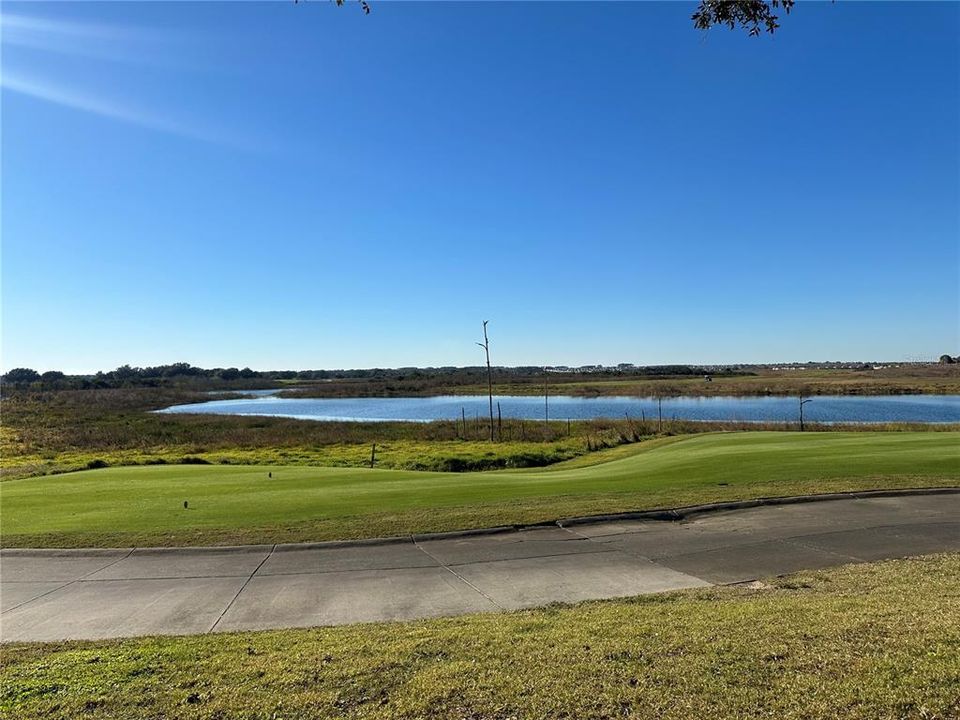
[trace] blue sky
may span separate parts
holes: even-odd
[[[802,3],[773,38],[691,28],[692,3],[373,3],[372,15],[330,3],[3,3],[2,128],[2,365],[78,372],[172,362],[265,369],[480,364],[481,321],[489,318],[493,361],[498,364],[710,363],[855,359],[907,360],[960,352],[960,275],[958,201],[960,197],[960,3]]]

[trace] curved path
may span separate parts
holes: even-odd
[[[81,550],[4,550],[0,555],[0,637],[4,641],[85,639],[154,634],[183,634],[407,619],[529,607],[551,603],[625,596],[749,580],[806,569],[940,551],[960,551],[960,492],[950,491],[894,497],[865,496],[699,513],[677,522],[649,519],[626,519],[583,521],[525,529],[368,542],[214,548]]]

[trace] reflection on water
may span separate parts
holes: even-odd
[[[401,398],[280,398],[272,391],[261,390],[241,398],[175,406],[157,412],[273,416],[317,420],[382,421],[427,421],[479,416],[484,417],[489,413],[486,396],[444,396]],[[902,396],[815,396],[804,408],[804,420],[811,422],[906,422],[945,423],[960,422],[960,396],[940,395],[906,395]],[[757,422],[795,422],[798,417],[798,399],[794,397],[676,397],[662,399],[663,419]],[[551,420],[610,418],[656,419],[658,415],[657,398],[550,396],[549,415]],[[504,418],[544,419],[544,397],[495,396]]]

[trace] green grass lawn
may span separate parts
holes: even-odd
[[[700,435],[682,439],[671,438],[612,449],[548,468],[463,474],[347,468],[240,466],[189,466],[121,467],[7,481],[0,485],[2,539],[5,546],[107,546],[268,543],[370,537],[551,520],[565,516],[798,493],[960,484],[960,432],[880,433],[792,433],[756,432]]]
[[[694,718],[871,719],[960,718],[960,555],[941,555],[801,573],[777,579],[758,589],[726,587],[516,612],[403,623],[184,637],[4,646],[0,685],[0,716],[12,718],[175,718],[222,719],[389,718],[501,720],[508,718],[649,718],[683,720]]]

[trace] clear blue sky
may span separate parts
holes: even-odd
[[[960,7],[957,3],[801,3],[774,38],[691,28],[692,3],[373,3],[373,14],[317,3],[3,3],[2,234],[3,366],[82,371],[173,362],[266,369],[479,364],[481,321],[489,318],[493,359],[496,364],[689,363],[932,358],[959,349]]]

